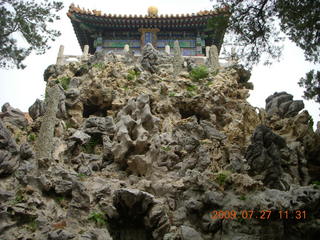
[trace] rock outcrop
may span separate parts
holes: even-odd
[[[266,110],[269,115],[277,114],[282,117],[292,117],[296,116],[299,112],[301,110],[304,108],[304,104],[302,100],[293,100],[293,96],[292,95],[285,92],[283,92],[277,93],[277,92],[267,98],[266,101]]]
[[[3,121],[13,125],[19,128],[23,128],[27,126],[28,124],[28,122],[23,112],[18,109],[12,107],[9,103],[5,103],[2,107],[1,109],[0,118]]]
[[[23,113],[7,105],[2,109],[0,124],[0,239],[10,240],[17,239],[141,240],[278,239],[316,239],[320,233],[319,211],[320,197],[319,181],[320,177],[320,135],[310,127],[312,120],[300,101],[293,101],[291,95],[283,92],[272,95],[267,100],[266,110],[253,108],[246,100],[253,85],[249,82],[250,72],[238,65],[227,67],[218,66],[216,52],[212,49],[210,65],[213,69],[206,76],[195,81],[190,78],[190,72],[196,65],[194,59],[183,59],[178,53],[174,56],[159,52],[147,43],[141,57],[99,52],[85,62],[68,64],[61,66],[51,65],[46,70],[44,76],[48,89],[45,102],[38,100],[28,109],[33,121],[26,123]]]

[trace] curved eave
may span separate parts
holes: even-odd
[[[81,22],[91,26],[95,28],[100,28],[104,30],[134,29],[143,28],[155,28],[173,30],[178,28],[181,29],[196,30],[205,27],[207,24],[208,20],[214,17],[210,15],[189,17],[171,18],[126,18],[106,17],[102,17],[87,15],[89,14],[67,13],[72,22]]]

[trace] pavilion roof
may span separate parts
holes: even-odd
[[[67,15],[71,21],[78,40],[82,48],[85,44],[89,44],[91,53],[94,40],[92,36],[96,33],[110,31],[125,31],[136,30],[140,28],[158,28],[162,30],[165,29],[172,31],[178,30],[187,31],[204,31],[209,20],[214,16],[223,15],[227,16],[228,12],[228,9],[220,9],[219,12],[213,11],[201,11],[197,13],[187,14],[170,14],[152,15],[148,14],[144,15],[128,14],[120,15],[122,14],[107,14],[97,10],[87,10],[71,4],[67,13]]]

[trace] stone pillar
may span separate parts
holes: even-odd
[[[181,71],[183,64],[184,61],[182,55],[181,56],[181,51],[180,47],[179,42],[177,39],[175,42],[174,40],[174,47],[173,51],[174,55],[174,74],[178,74]]]
[[[41,125],[35,148],[36,152],[36,156],[38,161],[38,167],[43,167],[43,165],[50,165],[50,160],[52,159],[52,155],[54,139],[54,131],[57,120],[56,115],[58,111],[58,105],[61,98],[61,91],[58,86],[59,85],[55,85],[51,87],[47,86],[46,93],[47,91],[46,104],[46,111],[43,117],[43,122],[42,120]]]
[[[83,50],[83,54],[81,58],[82,61],[84,61],[88,60],[89,49],[89,45],[85,45]]]
[[[209,50],[208,65],[209,63],[210,68],[217,69],[220,67],[219,60],[219,56],[217,47],[214,45],[212,45]]]
[[[124,52],[129,52],[130,48],[128,44],[125,44],[124,47]]]
[[[63,65],[64,63],[64,47],[65,46],[61,45],[60,46],[57,58],[56,64],[59,65]]]
[[[209,56],[210,46],[206,46],[206,56],[208,59]]]
[[[181,51],[180,47],[179,42],[180,41],[176,40],[174,42],[174,56],[180,58],[181,58]]]
[[[171,46],[167,45],[165,47],[165,51],[169,56],[170,54],[170,47]]]

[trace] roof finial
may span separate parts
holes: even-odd
[[[148,9],[148,16],[151,17],[157,17],[158,15],[158,8],[154,6],[150,6]]]

